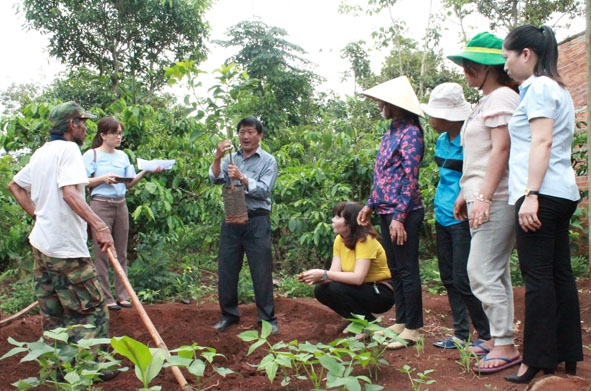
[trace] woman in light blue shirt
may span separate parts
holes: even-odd
[[[506,59],[505,69],[514,80],[520,82],[520,102],[509,123],[511,142],[509,165],[509,203],[515,204],[516,240],[520,266],[526,288],[523,361],[518,373],[505,377],[513,383],[529,383],[541,369],[546,373],[553,373],[560,362],[564,361],[566,374],[576,374],[576,362],[583,360],[579,304],[576,284],[570,261],[569,226],[570,218],[576,209],[579,194],[571,164],[571,148],[575,125],[574,104],[557,70],[558,48],[552,28],[527,25],[512,30],[503,42],[503,54]]]
[[[118,260],[123,270],[127,275],[127,250],[129,227],[129,215],[125,197],[126,191],[140,181],[147,171],[141,171],[137,174],[127,155],[115,147],[120,147],[123,136],[123,124],[114,117],[105,117],[97,123],[97,133],[92,144],[92,148],[83,155],[83,160],[89,180],[88,186],[91,190],[91,198],[90,205],[94,212],[101,217],[111,231],[113,238]],[[109,278],[109,261],[106,253],[102,252],[93,237],[94,249],[94,261],[107,305],[110,310],[117,310],[123,307],[131,307],[128,293],[119,277],[115,275],[115,299],[111,293]],[[153,172],[161,172],[160,167]]]

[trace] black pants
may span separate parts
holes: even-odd
[[[259,321],[264,320],[273,324],[277,322],[274,312],[273,283],[272,276],[272,253],[270,233],[270,214],[250,217],[246,224],[230,224],[222,223],[218,261],[218,272],[219,276],[218,291],[222,319],[233,321],[239,319],[238,302],[238,288],[239,276],[245,253],[247,258],[254,288],[255,299],[258,312]]]
[[[339,282],[331,282],[326,284],[319,284],[315,286],[314,293],[317,300],[330,308],[340,315],[345,318],[352,318],[352,314],[363,315],[367,321],[371,321],[375,320],[374,314],[380,314],[386,312],[391,309],[394,303],[392,290],[383,284],[366,283],[358,286],[346,284]]]
[[[489,322],[481,303],[472,293],[467,270],[467,265],[470,249],[471,234],[468,221],[464,221],[447,227],[436,222],[437,250],[438,262],[441,280],[447,291],[454,327],[454,336],[466,341],[470,335],[470,328],[469,319],[470,317],[479,338],[487,340],[491,339]]]
[[[516,240],[520,266],[526,289],[525,300],[525,313],[523,362],[531,367],[546,368],[555,368],[559,361],[583,361],[579,300],[576,283],[571,266],[569,236],[570,218],[576,209],[576,202],[560,198],[540,195],[538,217],[542,225],[537,231],[524,232],[519,225],[518,212],[524,200],[524,196],[516,202]]]
[[[392,242],[389,232],[389,227],[393,215],[380,215],[380,224],[382,235],[382,243],[386,253],[388,264],[392,277],[392,284],[394,288],[394,299],[396,307],[396,323],[405,323],[408,329],[417,329],[423,326],[422,290],[419,267],[419,237],[420,229],[424,216],[424,209],[408,212],[404,225],[407,233],[407,240],[402,246]]]

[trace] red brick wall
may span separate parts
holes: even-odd
[[[584,33],[582,32],[565,40],[559,44],[559,49],[558,68],[561,75],[565,81],[573,99],[577,116],[577,120],[586,120],[587,88],[587,69],[585,47],[586,46]]]
[[[558,69],[565,82],[574,102],[576,117],[577,122],[587,120],[587,66],[585,49],[586,45],[584,31],[562,41],[559,45]],[[588,256],[588,236],[580,231],[580,239],[574,243],[573,250],[573,255]],[[577,183],[580,190],[583,191],[587,190],[587,177],[577,177]],[[579,208],[586,212],[588,207],[588,198],[580,200]],[[583,224],[586,229],[587,226],[587,213],[583,213],[584,219]]]

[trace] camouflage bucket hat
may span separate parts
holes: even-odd
[[[53,128],[72,119],[93,119],[97,117],[94,114],[87,112],[78,104],[74,102],[70,101],[58,105],[54,107],[51,111],[49,115],[49,119]]]

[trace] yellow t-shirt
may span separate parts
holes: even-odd
[[[387,260],[385,251],[378,240],[368,235],[364,242],[358,241],[354,250],[349,249],[345,245],[341,235],[337,235],[334,242],[333,249],[333,255],[340,257],[342,271],[347,272],[353,272],[355,268],[355,263],[357,259],[371,259],[370,267],[364,281],[366,283],[385,280],[391,278],[391,274],[387,264]]]

